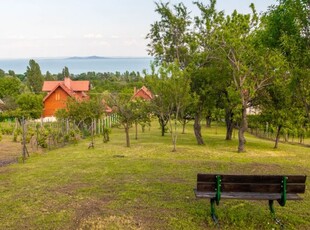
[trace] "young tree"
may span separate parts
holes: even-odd
[[[137,141],[138,137],[138,124],[140,124],[142,128],[143,133],[144,132],[144,128],[146,125],[151,123],[151,105],[149,101],[144,100],[140,98],[137,98],[133,99],[132,97],[131,101],[133,102],[132,105],[132,109],[135,119],[134,117],[135,131],[135,138]]]
[[[126,146],[130,148],[130,141],[129,130],[132,126],[136,119],[135,112],[134,114],[135,106],[135,102],[131,100],[132,94],[127,92],[124,92],[120,93],[114,93],[110,94],[106,101],[107,101],[108,104],[118,116],[118,120],[119,122],[124,128],[126,136]]]
[[[150,89],[154,95],[154,97],[151,102],[151,109],[158,118],[159,123],[161,128],[161,135],[164,136],[166,131],[166,125],[167,125],[173,109],[169,103],[170,95],[170,90],[167,75],[160,75],[159,73],[155,72],[155,68],[156,67],[152,66],[152,74],[150,75],[146,75],[145,78],[147,84]]]

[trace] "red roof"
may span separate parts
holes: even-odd
[[[73,81],[69,78],[65,78],[65,80],[63,81],[44,81],[43,88],[42,86],[42,91],[48,92],[51,91],[57,86],[62,83],[70,90],[75,91],[89,91],[90,85],[89,81]]]
[[[147,100],[149,100],[153,99],[153,95],[151,91],[147,88],[144,86],[143,85],[140,89],[136,90],[135,91],[133,97],[134,98],[141,97]],[[141,96],[144,95],[146,96]]]

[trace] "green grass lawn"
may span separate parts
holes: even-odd
[[[95,140],[95,149],[87,149],[89,140],[82,141],[78,144],[40,154],[33,154],[24,164],[20,163],[0,168],[0,229],[213,229],[217,228],[209,216],[210,208],[209,200],[197,200],[193,192],[196,182],[196,173],[267,174],[303,174],[310,175],[310,148],[280,143],[278,150],[273,150],[273,143],[247,135],[247,153],[237,153],[237,139],[230,141],[224,141],[224,128],[212,129],[203,128],[203,135],[206,142],[206,146],[197,146],[192,130],[192,126],[188,126],[187,134],[180,134],[178,138],[177,152],[171,152],[172,148],[170,136],[161,137],[157,124],[153,123],[152,129],[140,134],[138,140],[131,140],[131,148],[126,148],[123,130],[113,129],[109,143],[102,143],[101,137]],[[216,207],[221,229],[280,229],[271,217],[268,208],[268,201],[255,201],[221,200],[220,205]],[[275,206],[277,215],[282,221],[287,229],[310,229],[310,193],[308,187],[303,201],[288,201],[285,207]],[[309,178],[306,184],[309,188]]]

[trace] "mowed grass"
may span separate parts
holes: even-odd
[[[196,186],[196,173],[267,174],[303,174],[310,175],[310,148],[280,143],[278,150],[273,150],[273,143],[247,135],[247,153],[237,153],[237,138],[231,141],[225,141],[225,128],[203,128],[203,135],[206,142],[206,146],[197,146],[190,124],[185,133],[178,136],[177,152],[173,152],[169,134],[162,138],[158,125],[155,121],[151,129],[139,134],[138,140],[133,140],[133,129],[130,149],[125,146],[125,136],[123,130],[113,129],[109,143],[102,143],[101,138],[95,138],[95,149],[87,149],[89,140],[82,141],[78,144],[41,154],[33,155],[24,164],[20,163],[0,168],[0,229],[192,229],[217,229],[210,217],[210,207],[209,200],[196,200],[192,189]],[[221,229],[280,229],[271,217],[268,208],[268,201],[221,200],[220,205],[216,207]],[[287,229],[310,229],[310,193],[308,187],[302,201],[288,201],[285,207],[276,206],[276,213]],[[309,188],[309,178],[306,184]]]

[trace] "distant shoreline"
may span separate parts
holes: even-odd
[[[122,57],[123,56],[117,57],[112,57],[96,56],[75,56],[71,57],[65,58],[66,59],[72,60],[87,59],[92,59],[90,60],[97,59],[149,59],[147,58],[152,59],[154,58],[150,57],[124,57],[126,56]]]
[[[150,64],[154,59],[149,57],[145,58],[139,57],[106,57],[94,56],[82,57],[75,56],[77,57],[70,57],[48,58],[33,58],[39,65],[42,73],[46,73],[48,71],[53,74],[61,73],[64,67],[68,67],[70,73],[75,74],[85,73],[90,72],[123,72],[130,71],[141,72],[145,70],[150,70]],[[13,70],[17,74],[22,74],[27,71],[27,67],[30,59],[0,59],[0,68],[6,72]]]
[[[147,57],[142,57],[124,56],[85,56],[74,56],[70,57],[38,57],[20,58],[0,58],[1,61],[12,60],[31,60],[29,59],[38,60],[92,60],[99,59],[97,60],[106,59],[154,59],[153,57],[145,56]]]

